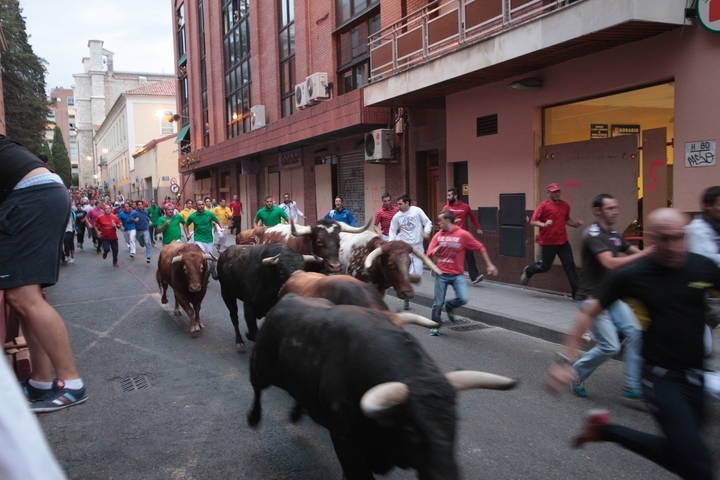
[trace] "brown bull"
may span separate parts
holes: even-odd
[[[261,240],[263,236],[264,232],[267,227],[257,227],[253,228],[239,232],[236,236],[236,245],[254,245],[262,243]]]
[[[180,305],[191,320],[190,332],[193,337],[197,337],[204,326],[199,317],[200,308],[208,286],[209,269],[205,261],[212,258],[209,254],[205,254],[196,244],[171,243],[163,248],[160,252],[156,277],[162,293],[161,304],[167,304],[167,290],[168,286],[172,287],[175,299],[175,315],[180,315]]]
[[[336,275],[328,276],[320,273],[297,271],[292,274],[279,291],[278,298],[291,293],[307,297],[324,298],[337,305],[354,305],[384,312],[396,326],[401,326],[408,324],[415,324],[429,328],[438,327],[437,323],[419,315],[408,313],[392,313],[377,290],[371,285],[348,275]]]

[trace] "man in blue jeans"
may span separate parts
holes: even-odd
[[[133,221],[135,222],[136,236],[138,243],[145,248],[146,258],[146,263],[150,263],[152,255],[152,240],[149,229],[151,224],[149,216],[145,209],[142,201],[136,201],[136,209],[131,213]]]
[[[491,261],[483,244],[475,239],[468,231],[455,225],[455,215],[450,211],[442,211],[438,217],[440,229],[433,237],[428,248],[428,256],[433,259],[442,274],[435,277],[435,294],[432,309],[432,320],[441,325],[442,308],[445,308],[448,318],[453,323],[456,319],[453,310],[467,303],[468,299],[467,290],[467,281],[464,275],[465,254],[467,250],[480,251],[487,266],[488,275],[497,275],[498,271]],[[456,298],[445,302],[447,289],[450,284],[455,291]],[[430,335],[439,336],[439,328],[431,329]]]
[[[638,329],[634,314],[627,304],[619,300],[613,303],[597,317],[593,326],[592,335],[596,343],[594,347],[573,364],[575,378],[570,387],[578,397],[587,397],[587,391],[582,384],[596,368],[619,352],[621,348],[618,332],[625,336],[624,349],[625,386],[622,395],[629,399],[642,399],[641,386],[641,333]],[[609,272],[634,262],[648,255],[653,250],[649,248],[641,251],[627,243],[613,228],[620,214],[619,202],[609,194],[599,194],[592,200],[592,209],[596,220],[583,232],[582,255],[582,275],[578,298],[583,299],[597,298],[597,289]],[[580,303],[581,309],[585,302]],[[624,256],[617,255],[624,252]]]

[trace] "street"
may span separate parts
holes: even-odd
[[[237,353],[230,319],[219,294],[219,284],[211,279],[200,316],[206,325],[199,339],[190,338],[187,316],[174,317],[172,293],[168,305],[161,305],[155,277],[157,251],[148,265],[141,252],[131,261],[121,240],[120,268],[112,268],[110,259],[103,261],[86,241],[86,250],[76,252],[76,263],[62,267],[59,284],[47,290],[48,298],[66,320],[79,370],[88,387],[89,399],[86,404],[39,417],[46,435],[69,479],[339,479],[343,476],[326,431],[306,417],[296,426],[288,422],[292,399],[277,387],[264,394],[264,417],[257,432],[247,426],[245,416],[253,398],[248,379],[248,353]],[[612,444],[592,444],[577,452],[568,446],[588,408],[608,408],[617,422],[652,433],[657,428],[641,402],[621,399],[622,363],[609,360],[586,383],[590,397],[582,400],[567,393],[555,398],[544,391],[542,379],[558,345],[518,333],[469,321],[463,330],[443,329],[444,336],[431,337],[421,327],[408,327],[444,371],[462,368],[483,370],[522,379],[518,389],[506,392],[474,390],[460,393],[458,404],[459,431],[456,446],[457,459],[465,479],[667,479],[675,477],[647,461]],[[708,438],[716,458],[720,455],[720,413],[717,404],[711,406]],[[415,479],[414,472],[395,469],[385,479]],[[386,297],[393,310],[402,306],[395,297]],[[429,316],[429,309],[415,305],[414,312]]]

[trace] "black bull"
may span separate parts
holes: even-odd
[[[304,410],[317,422],[328,429],[345,476],[348,480],[373,479],[373,473],[385,473],[395,466],[416,469],[421,480],[452,480],[460,478],[454,452],[456,413],[456,391],[468,388],[512,389],[516,382],[511,379],[481,372],[453,372],[444,376],[411,334],[391,323],[384,313],[356,306],[336,306],[326,300],[300,297],[291,294],[284,297],[269,313],[259,333],[251,359],[251,381],[255,394],[253,408],[248,414],[248,423],[255,427],[261,419],[261,391],[274,384],[292,395],[297,404],[290,418],[296,420]]]

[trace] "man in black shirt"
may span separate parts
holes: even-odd
[[[610,274],[600,288],[597,301],[590,301],[578,315],[576,325],[568,337],[562,360],[550,368],[547,380],[548,389],[557,391],[572,380],[572,370],[569,363],[575,356],[580,337],[602,310],[620,298],[631,297],[644,307],[644,312],[638,313],[647,323],[643,336],[642,356],[645,362],[643,370],[643,394],[662,431],[662,436],[652,435],[611,423],[607,411],[591,412],[582,432],[574,441],[576,448],[592,441],[612,441],[660,465],[685,479],[713,480],[714,472],[710,452],[700,433],[705,413],[704,379],[702,373],[704,354],[703,336],[705,321],[705,293],[712,289],[720,289],[720,268],[707,258],[688,252],[685,237],[686,215],[674,209],[658,209],[648,216],[647,234],[655,249],[648,257]]]
[[[594,323],[592,331],[595,346],[578,360],[573,366],[576,376],[572,384],[572,390],[577,396],[586,397],[587,392],[582,384],[600,365],[618,353],[621,348],[618,333],[622,333],[625,338],[624,345],[625,387],[622,393],[625,398],[636,399],[642,398],[641,387],[641,371],[642,361],[640,356],[641,334],[636,325],[636,318],[626,303],[619,300],[609,305],[607,309],[598,315]],[[577,296],[582,300],[597,298],[597,289],[609,271],[612,271],[646,256],[653,249],[647,249],[642,252],[635,247],[628,244],[616,231],[612,230],[620,213],[618,200],[607,194],[599,194],[592,201],[593,213],[596,219],[583,233],[581,283]]]

